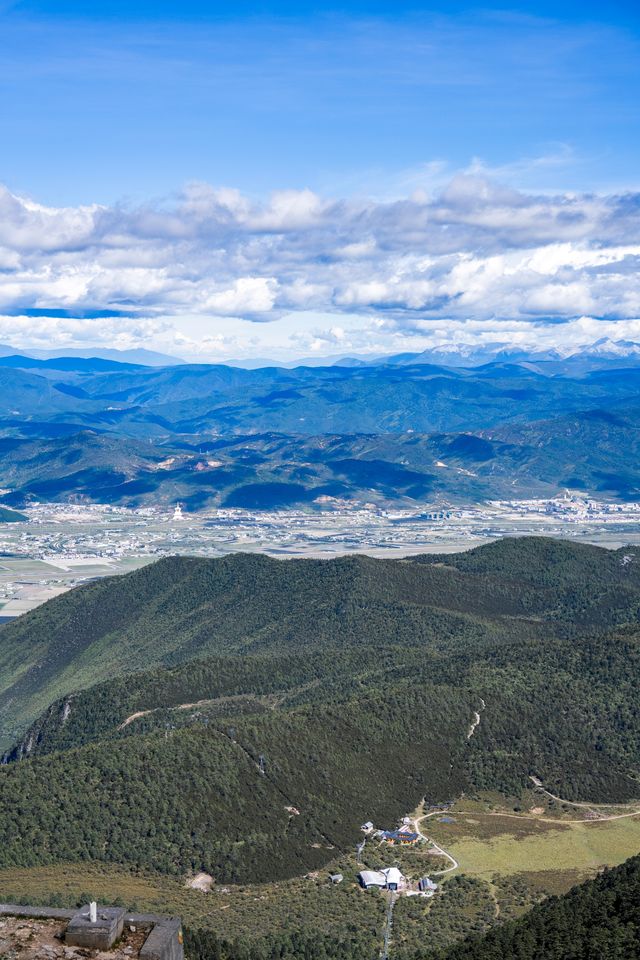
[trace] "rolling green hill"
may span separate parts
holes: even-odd
[[[125,576],[99,581],[65,594],[0,629],[3,726],[21,733],[0,776],[0,867],[98,859],[169,872],[204,869],[222,880],[273,879],[316,867],[354,844],[361,819],[392,822],[426,796],[436,803],[478,789],[518,795],[535,775],[562,797],[605,802],[639,796],[640,750],[640,566],[627,553],[536,538],[504,541],[460,555],[396,561],[349,557],[328,561],[282,561],[242,554],[215,560],[171,558]],[[468,737],[475,711],[481,722]]]
[[[488,606],[511,615],[522,611],[520,600],[502,592],[498,581],[480,592],[474,578],[449,573],[440,568],[348,557],[329,561],[300,560],[281,562],[262,556],[239,554],[214,560],[170,558],[124,577],[105,579],[65,594],[0,629],[0,714],[5,728],[29,723],[55,699],[64,694],[121,673],[223,653],[263,654],[331,646],[340,648],[379,644],[438,645],[448,638],[501,630],[500,622],[484,621],[481,615]]]
[[[613,803],[640,797],[640,567],[633,548],[616,551],[540,538],[501,541],[465,553],[400,561],[350,557],[327,561],[271,559],[242,553],[218,559],[169,558],[130,574],[98,581],[69,592],[0,628],[1,718],[8,752],[0,769],[0,870],[128,870],[179,885],[185,876],[204,869],[220,884],[303,883],[302,876],[351,858],[364,820],[390,827],[423,800],[437,805],[461,796],[523,797],[537,776],[552,793],[567,800]],[[284,948],[282,936],[250,946],[222,946],[203,924],[192,936],[193,957],[261,958]],[[449,888],[442,904],[460,901],[460,936],[474,927],[465,896],[480,896],[478,884],[462,877]],[[326,942],[318,956],[350,957],[379,933],[354,924],[344,945]],[[311,926],[302,917],[291,957],[313,956]],[[480,940],[443,958],[490,956]],[[500,943],[506,954],[519,942],[520,928],[507,925]],[[547,921],[541,912],[522,935],[528,944]],[[411,957],[405,948],[404,960],[437,960],[433,949]]]
[[[266,654],[331,647],[400,646],[450,654],[458,648],[510,642],[516,617],[519,637],[533,638],[590,627],[606,628],[637,619],[640,602],[640,563],[622,563],[622,553],[534,538],[481,548],[455,558],[425,557],[421,563],[346,557],[329,561],[297,560],[282,562],[262,556],[239,554],[217,559],[170,558],[123,577],[109,578],[74,590],[0,628],[0,718],[5,729],[23,729],[58,697],[119,674],[225,653]]]

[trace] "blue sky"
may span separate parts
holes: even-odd
[[[439,161],[460,169],[477,156],[494,168],[545,155],[559,160],[531,174],[537,186],[595,189],[632,183],[637,179],[640,67],[638,19],[631,4],[499,4],[495,11],[485,5],[441,4],[426,11],[421,3],[346,3],[334,10],[291,3],[218,5],[189,2],[32,2],[4,4],[0,77],[1,179],[12,188],[52,203],[103,201],[168,193],[187,180],[200,179],[258,194],[277,188],[308,187],[337,195],[359,189],[393,193],[424,164]]]
[[[634,322],[640,314],[629,286],[631,248],[637,237],[634,203],[605,200],[640,190],[640,17],[633,3],[475,3],[347,2],[335,5],[290,3],[104,2],[0,2],[0,181],[7,189],[0,303],[9,318],[23,311],[24,324],[8,319],[0,335],[23,343],[121,337],[123,345],[143,340],[192,354],[206,341],[211,356],[256,352],[391,350],[453,336],[521,336],[506,320],[524,324],[521,337],[543,342],[553,324],[555,341],[575,322]],[[564,253],[554,252],[552,282],[545,271],[534,296],[529,281],[542,259],[519,262],[523,280],[515,292],[482,288],[485,301],[475,300],[458,279],[470,256],[484,277],[515,250],[554,249],[564,241]],[[580,259],[579,251],[615,244],[617,253],[604,269]],[[98,328],[87,323],[92,310],[101,321],[111,311],[120,326]],[[548,216],[557,232],[542,236],[539,221]],[[61,325],[60,311],[77,317],[76,327]],[[346,252],[329,270],[333,244]],[[584,340],[592,336],[591,327],[573,332]],[[612,273],[621,278],[619,292],[611,290]],[[604,198],[596,214],[592,194]],[[610,224],[610,202],[619,220]]]

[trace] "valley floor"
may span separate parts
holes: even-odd
[[[325,558],[357,553],[385,558],[463,551],[503,536],[553,536],[612,548],[640,543],[640,503],[616,504],[591,502],[558,500],[503,501],[457,508],[433,508],[428,506],[393,510],[352,508],[311,511],[289,509],[268,511],[224,510],[176,515],[167,507],[131,509],[115,505],[43,503],[25,510],[29,523],[4,523],[0,530],[0,618],[14,618],[78,584],[97,578],[126,572],[169,554],[219,556],[236,551],[266,553],[275,557],[308,557]]]

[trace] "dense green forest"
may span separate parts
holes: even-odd
[[[78,588],[0,628],[0,718],[7,746],[58,697],[119,675],[221,654],[268,655],[333,648],[414,647],[429,656],[519,639],[577,635],[638,621],[640,606],[640,562],[622,563],[623,552],[527,537],[482,548],[465,555],[421,558],[416,563],[348,556],[329,561],[291,560],[284,563],[261,556],[238,554],[214,560],[171,557],[123,577],[110,578]]]
[[[479,938],[460,943],[435,956],[428,950],[416,955],[415,960],[548,960],[637,960],[640,956],[640,857],[636,857],[573,889],[561,897],[551,897],[522,917],[498,927]]]
[[[435,804],[487,790],[517,798],[537,775],[551,791],[566,799],[617,802],[640,797],[640,566],[632,549],[615,551],[537,538],[503,541],[462,554],[393,561],[351,557],[329,561],[278,561],[241,554],[218,560],[171,558],[125,576],[97,582],[64,595],[0,629],[0,674],[5,732],[12,723],[17,734],[0,771],[0,869],[64,863],[119,864],[178,878],[203,869],[221,883],[250,883],[290,878],[322,867],[355,848],[362,820],[390,826],[424,799]],[[345,958],[363,955],[359,929],[350,937],[266,938],[258,945],[215,943],[205,930],[192,932],[193,956],[266,960],[272,957]],[[493,909],[480,886],[478,910]]]
[[[231,731],[227,722],[192,722],[191,726],[137,736],[128,736],[9,765],[0,774],[0,866],[25,866],[69,860],[105,860],[174,873],[203,868],[221,881],[240,882],[287,877],[327,862],[356,842],[361,821],[372,815],[379,822],[392,822],[409,798],[417,800],[427,786],[437,800],[456,796],[463,787],[461,760],[470,710],[466,697],[448,689],[410,687],[387,697],[372,693],[341,704],[235,717]],[[259,756],[264,756],[264,775],[259,772]]]
[[[499,623],[499,617],[526,614],[520,598],[497,578],[461,575],[440,568],[351,556],[330,561],[297,560],[284,563],[261,556],[239,554],[215,560],[170,558],[123,577],[105,579],[65,594],[0,629],[0,715],[4,728],[22,729],[61,695],[112,677],[162,664],[171,665],[205,656],[234,653],[252,656],[336,647],[342,650],[385,644],[437,649],[491,632],[508,637],[507,625]],[[629,604],[626,581],[621,581],[617,602]]]
[[[129,642],[134,665],[137,650],[153,648],[157,658],[165,645],[168,660],[186,661],[114,678],[55,700],[19,741],[8,757],[34,756],[97,742],[163,735],[170,728],[237,722],[250,715],[267,730],[271,714],[342,703],[347,711],[366,694],[388,705],[418,690],[435,704],[447,699],[470,718],[483,700],[482,722],[462,753],[459,774],[467,789],[495,789],[517,795],[533,773],[567,799],[626,800],[640,793],[635,777],[640,766],[640,629],[637,625],[640,596],[640,564],[621,562],[628,553],[535,538],[502,541],[464,554],[405,562],[348,558],[343,561],[277,561],[239,555],[219,561],[168,560],[130,575],[72,592],[0,632],[10,650],[48,646],[45,656],[23,681],[39,685],[39,697],[75,672],[98,643],[104,659]],[[433,723],[443,730],[453,707],[433,714]],[[112,591],[116,600],[109,617],[101,608]],[[136,713],[145,714],[123,727],[124,720]],[[91,643],[94,629],[103,638]],[[298,712],[297,723],[311,722]]]
[[[366,651],[340,651],[297,657],[293,655],[209,658],[168,669],[164,668],[103,684],[58,701],[35,723],[10,757],[16,758],[27,752],[33,757],[86,744],[165,734],[167,728],[201,727],[208,724],[239,725],[248,714],[267,731],[272,714],[295,711],[298,724],[315,714],[300,709],[313,704],[315,711],[329,703],[356,712],[365,692],[381,703],[404,703],[410,692],[420,692],[434,708],[431,721],[442,730],[454,712],[462,734],[482,698],[486,704],[479,727],[461,755],[461,773],[466,789],[495,789],[517,795],[533,773],[567,799],[626,800],[640,793],[634,778],[640,758],[640,630],[630,627],[584,638],[580,641],[520,638],[508,645],[501,639],[460,649],[427,657],[422,649],[373,647]],[[144,713],[123,727],[123,722],[135,713]]]

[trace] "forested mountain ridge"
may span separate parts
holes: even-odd
[[[123,577],[110,578],[78,588],[0,628],[0,715],[5,729],[22,729],[60,696],[125,672],[220,654],[276,654],[305,647],[415,646],[450,652],[473,637],[484,644],[511,640],[514,618],[519,618],[518,635],[537,637],[549,632],[602,629],[637,620],[640,606],[640,562],[623,563],[624,553],[536,538],[526,538],[480,549],[454,557],[427,557],[411,562],[345,556],[329,561],[304,560],[278,561],[262,556],[239,554],[213,560],[172,557]]]
[[[443,570],[349,556],[330,561],[298,560],[283,562],[257,555],[239,554],[217,559],[170,558],[123,577],[105,579],[68,593],[0,629],[0,675],[5,683],[0,703],[5,724],[33,718],[57,696],[122,672],[219,653],[272,653],[309,647],[381,643],[417,644],[477,631],[499,629],[499,625],[483,626],[482,615],[495,591],[495,601],[509,616],[521,610],[520,602],[501,591],[499,582],[479,592],[472,581]]]
[[[327,497],[382,504],[466,503],[490,500],[558,496],[568,488],[594,496],[629,501],[640,496],[638,406],[593,409],[542,421],[506,423],[472,432],[381,432],[304,435],[288,435],[276,432],[245,432],[213,437],[196,433],[130,436],[120,434],[112,411],[83,428],[69,423],[47,424],[37,420],[0,421],[0,463],[6,487],[3,502],[19,507],[37,500],[66,501],[70,498],[135,507],[150,504],[182,502],[189,512],[212,507],[267,509],[294,505],[321,505]]]
[[[625,801],[640,796],[640,568],[633,553],[534,538],[496,543],[462,554],[402,561],[349,557],[328,561],[277,561],[253,554],[213,559],[170,558],[128,575],[90,584],[59,597],[0,630],[5,727],[39,717],[19,739],[0,775],[0,866],[98,859],[172,873],[201,868],[222,880],[286,877],[319,866],[356,842],[358,823],[370,817],[391,823],[426,796],[436,803],[482,789],[517,796],[535,775],[560,796],[597,802]]]
[[[154,368],[72,358],[37,363],[19,355],[0,362],[0,467],[4,476],[2,503],[19,509],[33,502],[77,499],[135,507],[151,503],[183,503],[190,512],[219,506],[262,509],[311,504],[327,497],[382,504],[467,503],[502,498],[554,497],[567,488],[596,497],[626,501],[640,498],[638,410],[640,406],[640,371],[639,367],[593,370],[536,363],[495,361],[474,368],[427,363],[244,369],[223,365],[191,364]]]
[[[223,882],[255,882],[292,876],[327,863],[356,840],[360,818],[367,814],[385,823],[427,784],[437,800],[456,796],[463,787],[462,765],[456,758],[464,752],[470,704],[466,693],[432,687],[354,697],[337,708],[329,704],[217,718],[197,709],[183,713],[184,727],[159,718],[155,729],[129,730],[126,736],[7,765],[0,772],[0,867],[36,865],[64,861],[107,861],[174,874],[203,869]],[[259,772],[259,756],[264,757],[264,775]]]
[[[637,368],[577,376],[547,376],[534,366],[498,363],[468,369],[424,364],[405,366],[267,368],[248,370],[220,365],[182,365],[178,367],[128,369],[105,372],[72,370],[28,370],[0,368],[0,419],[16,413],[10,391],[23,402],[23,416],[81,424],[104,418],[118,424],[118,431],[133,437],[165,433],[200,433],[213,430],[221,433],[277,431],[293,435],[341,432],[345,406],[349,408],[354,432],[427,432],[485,428],[510,420],[524,422],[552,415],[561,405],[566,412],[583,410],[638,396],[640,377]],[[504,417],[510,400],[519,403],[517,416]]]
[[[344,710],[363,697],[408,703],[413,690],[436,701],[449,698],[469,721],[484,700],[480,727],[466,745],[459,772],[468,786],[516,794],[528,785],[531,773],[542,776],[549,788],[573,799],[626,800],[640,795],[636,779],[640,755],[640,713],[638,702],[640,663],[640,629],[630,628],[579,639],[551,637],[537,640],[524,632],[510,642],[501,637],[469,633],[447,653],[433,648],[373,645],[363,648],[315,653],[206,658],[106,682],[56,701],[30,728],[9,757],[37,756],[93,743],[123,741],[131,737],[160,735],[171,729],[211,724],[226,729],[247,717],[262,725],[273,712],[295,712],[308,705],[312,712],[329,704]]]

